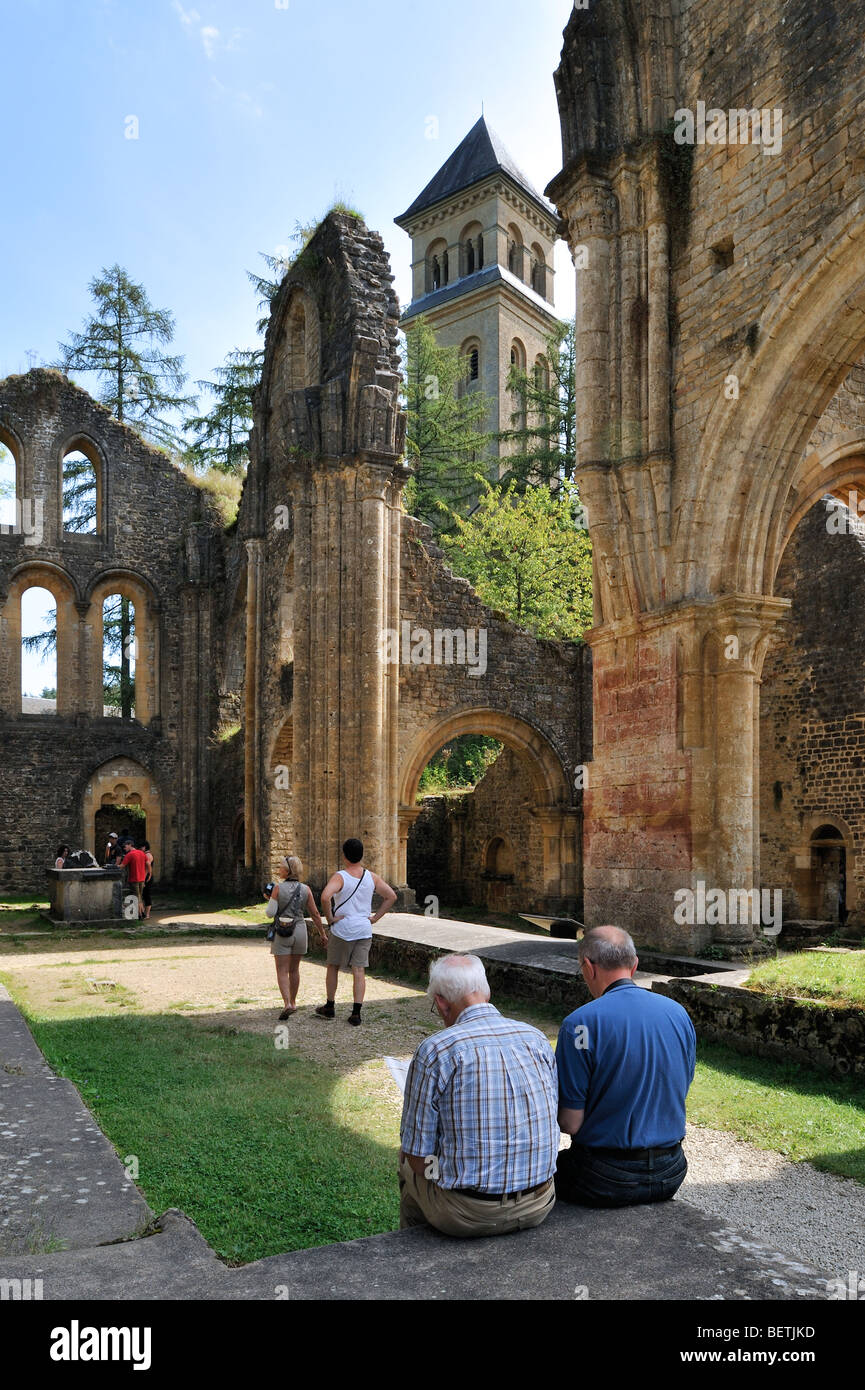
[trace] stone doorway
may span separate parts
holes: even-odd
[[[843,925],[848,915],[846,896],[847,852],[842,834],[834,825],[824,824],[815,830],[810,841],[810,863],[807,901],[807,915],[811,920],[836,922]]]
[[[147,830],[147,817],[139,803],[117,804],[110,802],[100,807],[95,816],[95,856],[102,864],[109,834],[115,831],[118,835],[126,829],[133,837],[136,846],[141,846],[148,837]]]

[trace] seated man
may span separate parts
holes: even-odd
[[[637,986],[632,979],[639,962],[630,935],[614,926],[602,926],[588,931],[577,946],[583,977],[594,999],[565,1018],[559,1033],[556,1056],[559,1085],[559,1121],[562,1131],[571,1136],[571,1146],[560,1153],[555,1182],[558,1198],[594,1207],[613,1207],[660,1201],[673,1197],[687,1174],[687,1163],[680,1144],[685,1132],[685,1099],[695,1071],[696,1034],[687,1012],[675,1001]]]
[[[556,1202],[553,1179],[558,1146],[555,1059],[544,1035],[531,1026],[504,1018],[489,1002],[490,992],[482,962],[476,956],[448,955],[432,963],[428,991],[446,1028],[419,1043],[407,1075],[401,1127],[400,1178],[400,1228],[428,1224],[449,1235],[464,1237],[495,1235],[542,1224]]]

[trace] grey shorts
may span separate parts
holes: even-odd
[[[367,967],[369,963],[369,954],[372,941],[372,936],[350,941],[346,940],[330,932],[328,941],[327,956],[327,964],[342,968]]]
[[[271,954],[275,956],[302,956],[306,954],[308,949],[308,934],[305,922],[296,924],[293,936],[289,938],[281,937],[277,934],[271,943]]]

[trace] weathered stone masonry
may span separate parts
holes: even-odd
[[[382,241],[351,216],[333,214],[326,219],[285,280],[272,312],[249,471],[235,537],[229,542],[219,664],[221,700],[229,699],[238,652],[245,651],[243,690],[245,779],[243,807],[224,805],[217,823],[220,873],[241,817],[245,829],[244,862],[250,877],[269,873],[289,846],[302,856],[310,881],[318,887],[337,862],[340,842],[349,834],[360,834],[377,869],[412,899],[405,872],[408,834],[419,813],[415,794],[422,769],[438,748],[457,733],[484,732],[500,738],[519,755],[526,769],[527,796],[538,830],[529,905],[577,903],[580,871],[578,765],[583,762],[587,723],[575,674],[584,659],[571,644],[540,643],[485,607],[466,582],[451,575],[422,528],[401,511],[404,422],[398,403],[397,305]],[[485,631],[486,669],[454,663],[416,665],[383,659],[385,634],[401,636],[403,623],[430,631]]]
[[[45,891],[44,872],[60,839],[96,850],[94,818],[103,802],[138,797],[147,814],[147,827],[160,878],[205,865],[208,857],[209,757],[207,743],[213,724],[211,669],[213,592],[221,577],[220,521],[206,495],[160,452],[150,448],[58,372],[38,370],[0,382],[0,437],[17,460],[18,496],[43,502],[43,536],[0,535],[0,734],[4,771],[0,787],[0,887]],[[49,589],[56,599],[58,620],[58,698],[56,714],[23,714],[20,691],[20,595],[33,584]],[[128,720],[102,716],[102,600],[118,591],[133,600],[137,634],[136,719]],[[99,513],[96,533],[77,535],[62,530],[61,461],[71,446],[85,446],[97,462]]]
[[[641,939],[694,950],[714,938],[747,950],[755,935],[752,925],[676,927],[672,918],[675,891],[703,882],[721,888],[748,888],[760,882],[759,683],[767,645],[790,606],[774,589],[780,558],[800,518],[826,493],[854,483],[862,470],[862,438],[823,452],[808,442],[837,390],[865,352],[865,89],[862,27],[856,7],[788,0],[638,4],[630,0],[595,0],[590,9],[572,12],[556,79],[563,133],[563,169],[546,191],[559,207],[579,276],[577,340],[578,479],[588,512],[595,556],[594,753],[585,805],[585,884],[587,921],[618,920],[636,930]],[[721,109],[782,109],[783,149],[773,156],[754,144],[676,145],[673,114],[700,101]]]

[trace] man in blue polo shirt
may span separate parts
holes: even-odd
[[[696,1035],[688,1013],[675,1001],[637,986],[632,979],[639,963],[631,936],[615,926],[602,926],[588,931],[577,947],[583,976],[593,999],[565,1018],[559,1033],[556,1056],[559,1085],[559,1126],[571,1139],[570,1148],[560,1151],[555,1180],[558,1199],[596,1207],[624,1206],[666,1200],[674,1196],[688,1172],[681,1144],[685,1131],[685,1100],[695,1069]]]

